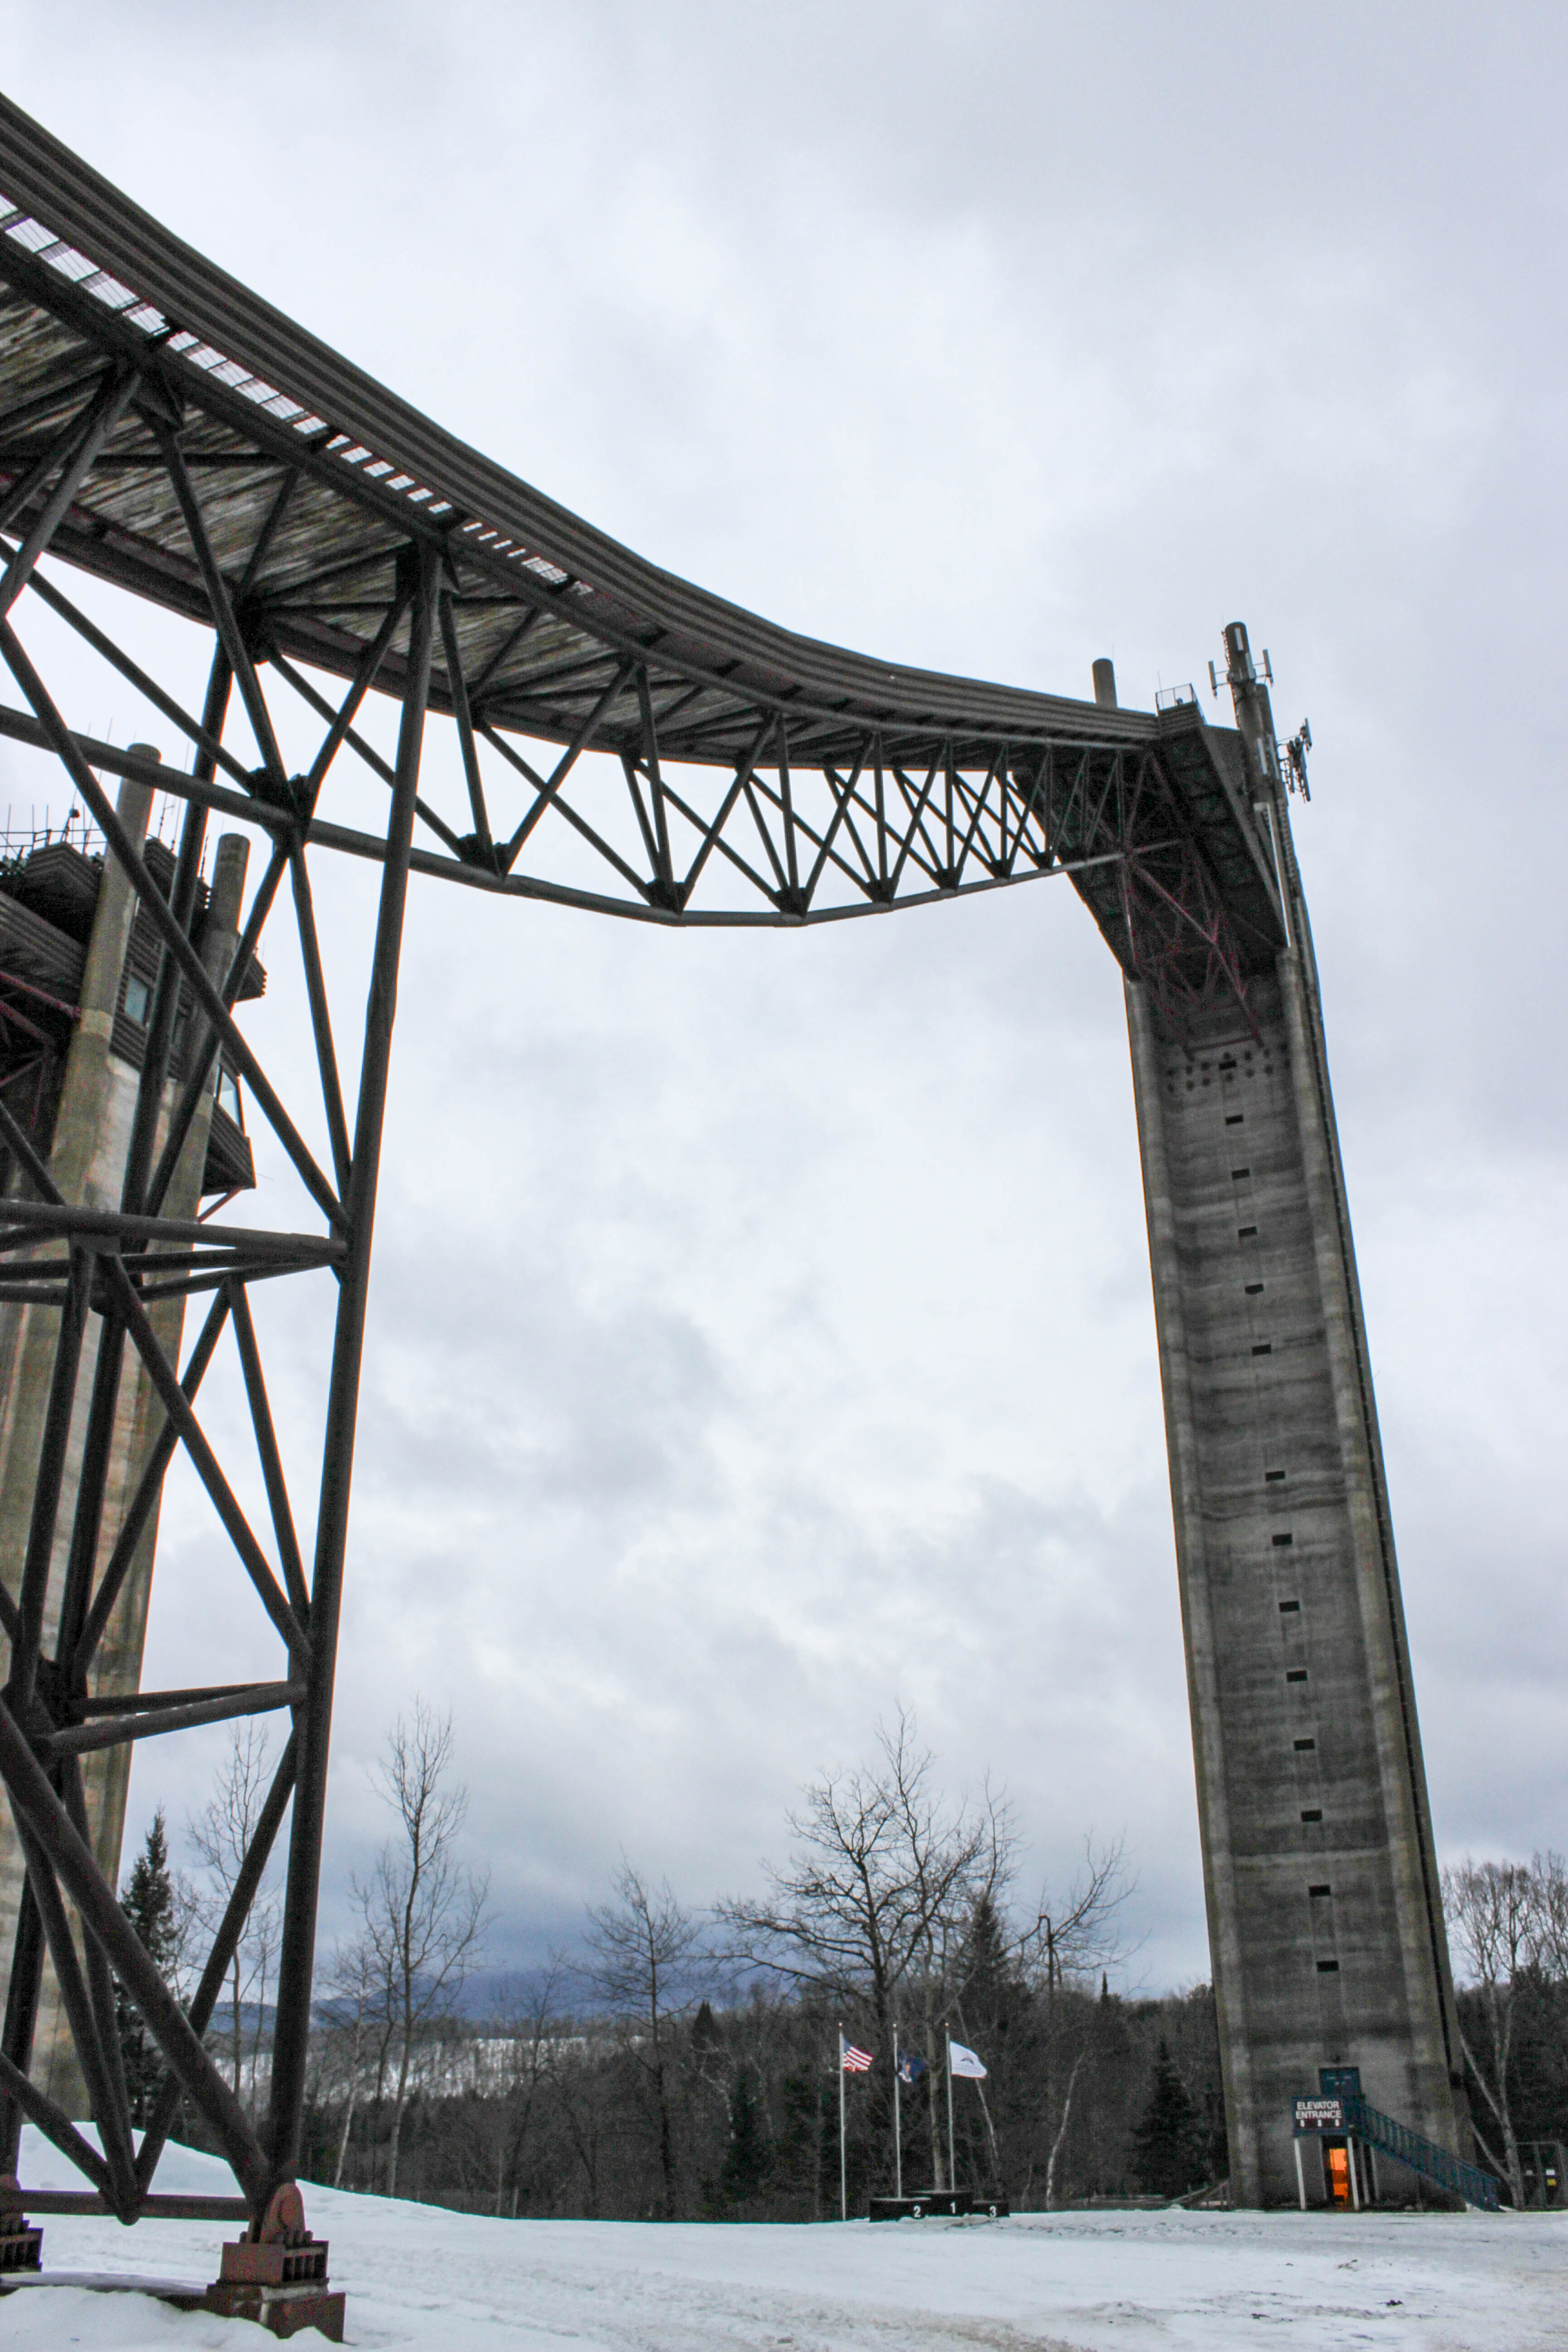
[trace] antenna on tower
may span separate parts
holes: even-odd
[[[1311,797],[1308,780],[1307,755],[1312,746],[1312,737],[1309,720],[1304,719],[1297,735],[1290,739],[1284,747],[1284,761],[1288,790],[1300,792],[1304,800],[1310,801]]]

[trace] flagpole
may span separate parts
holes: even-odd
[[[838,2027],[839,2053],[838,2065],[838,2090],[840,2145],[841,2220],[847,2222],[845,2099],[844,2039],[841,2021]]]
[[[953,2126],[952,2048],[951,2032],[948,2029],[945,2034],[947,2055],[947,2100],[949,2151],[949,2189],[953,2191],[956,2188]]]
[[[901,2125],[900,2094],[900,2064],[899,2032],[895,2012],[892,2037],[893,2051],[896,2195],[900,2201],[902,2198],[901,2171]]]

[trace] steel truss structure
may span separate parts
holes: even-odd
[[[27,1864],[0,2047],[0,2172],[14,2170],[22,2119],[30,2118],[85,2176],[82,2195],[27,2200],[136,2216],[192,2204],[152,2194],[153,2169],[182,2096],[196,2108],[233,2168],[238,2197],[199,2203],[258,2221],[299,2163],[329,1751],[362,1348],[405,898],[411,876],[667,925],[804,926],[1068,874],[1126,970],[1148,981],[1171,1030],[1222,995],[1238,1006],[1284,937],[1276,875],[1232,738],[1207,730],[1191,702],[1152,716],[908,670],[794,637],[647,566],[432,425],[178,242],[14,108],[0,104],[0,657],[15,688],[0,732],[54,755],[158,934],[163,956],[120,1205],[86,1208],[63,1198],[26,1120],[0,1098],[11,1175],[0,1208],[0,1297],[56,1318],[55,1356],[19,1591],[0,1594],[11,1662],[0,1709],[0,1769]],[[265,1711],[289,1714],[292,1727],[254,1841],[188,2010],[164,1986],[92,1853],[81,1759],[105,1747]],[[183,1447],[281,1647],[246,1685],[94,1697],[94,1657],[165,1472]],[[167,1216],[169,1182],[221,1045],[299,1176],[318,1220],[307,1232]],[[311,1560],[299,1542],[248,1299],[256,1282],[310,1274],[337,1286]],[[287,1823],[287,1880],[268,2123],[254,2128],[203,2038],[258,1883]],[[329,1155],[320,1160],[234,1017],[236,992],[285,885],[301,952]],[[149,702],[191,747],[188,775],[89,736],[61,708],[28,647],[31,606],[42,606]],[[325,857],[381,868],[356,1100],[344,1098],[313,897]],[[211,670],[202,709],[191,710],[60,584],[65,566],[212,632]],[[210,977],[190,933],[208,822],[225,814],[270,843],[225,985]],[[253,1527],[197,1416],[198,1391],[226,1326],[237,1344],[270,1513]],[[100,1542],[116,1394],[127,1362],[144,1365],[164,1412],[162,1432],[106,1559]],[[28,2074],[45,1953],[51,1959],[102,2145],[99,2152]],[[165,896],[103,781],[118,776],[180,795],[185,809],[174,884]],[[135,2153],[114,2017],[115,1979],[136,2006],[167,2067],[153,2122]],[[69,1527],[59,1526],[72,1414],[89,1316],[100,1329]],[[350,761],[385,788],[385,825],[373,832],[333,815],[333,788]],[[421,754],[432,713],[454,727],[464,797],[444,806]],[[201,1037],[157,1142],[181,988],[196,1003]],[[182,1367],[158,1337],[152,1305],[202,1297],[207,1311]],[[322,731],[308,770],[289,772],[275,717],[280,695],[310,710]],[[396,753],[383,757],[358,724],[372,692],[398,705]]]

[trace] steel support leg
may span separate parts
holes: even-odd
[[[31,1715],[44,1636],[49,1571],[87,1314],[90,1260],[73,1247],[66,1304],[61,1310],[50,1391],[41,1439],[29,1537],[18,1607],[20,1635],[13,1641],[7,1697]],[[30,2062],[38,2012],[46,1944],[42,1916],[29,1872],[17,1915],[3,2039],[4,2053],[25,2072]],[[0,2100],[0,2137],[14,2153],[23,2117],[14,2100]]]
[[[342,1273],[324,1441],[310,1626],[310,1695],[294,1717],[300,1746],[278,1989],[268,2141],[274,2185],[292,2179],[298,2164],[306,2079],[317,1909],[338,1632],[374,1219],[419,767],[436,625],[438,557],[421,549],[384,876],[366,1016],[348,1210],[349,1254]]]
[[[30,1876],[24,1878],[17,1915],[4,2026],[0,2035],[0,2053],[26,2077],[31,2062],[44,1946],[43,1927]],[[23,2114],[18,2102],[0,2089],[0,2176],[16,2174]]]

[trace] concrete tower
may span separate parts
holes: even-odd
[[[1218,1002],[1177,1038],[1137,979],[1126,992],[1167,1434],[1213,1966],[1235,2197],[1247,2206],[1297,2200],[1290,2102],[1317,2089],[1320,2066],[1359,2066],[1366,2099],[1460,2157],[1470,2153],[1452,1990],[1400,1590],[1310,939],[1267,690],[1256,674],[1242,625],[1226,628],[1227,672],[1240,736],[1229,747],[1279,875],[1289,934],[1273,969],[1248,982],[1251,1020]],[[1397,2196],[1404,2168],[1388,2165],[1383,2187]],[[1309,2193],[1320,2194],[1313,2142]]]
[[[155,933],[113,856],[94,856],[68,838],[38,844],[0,872],[0,1083],[68,1202],[118,1210],[136,1129],[149,1034],[164,960]],[[54,1360],[59,1310],[11,1302],[0,1305],[0,1578],[14,1598],[19,1590]],[[255,1181],[233,1070],[221,1061],[195,1118],[167,1193],[165,1214],[191,1219],[204,1193],[248,1188]],[[163,1423],[163,1410],[140,1356],[128,1349],[120,1363],[104,1510],[91,1539],[97,1588]],[[155,1504],[142,1531],[88,1679],[94,1698],[139,1689],[158,1522]],[[67,1557],[78,1537],[75,1505],[103,1327],[89,1312],[80,1358],[51,1571],[46,1654],[56,1650]],[[222,985],[234,958],[248,846],[243,835],[226,835],[218,844],[210,891],[195,890],[193,933],[211,978]],[[83,1797],[94,1853],[111,1885],[118,1875],[132,1749],[124,1745],[83,1759]],[[47,1961],[35,2038],[33,2078],[71,2114],[86,2116],[89,2104]],[[161,1148],[168,1116],[202,1036],[191,992],[182,984],[160,1100],[147,1113],[151,1157]],[[0,1820],[0,1998],[10,1967],[25,1873],[9,1809]],[[134,841],[144,842],[152,795],[145,784],[128,781],[119,791],[118,812]],[[184,1302],[176,1297],[152,1305],[148,1315],[166,1353],[178,1357]],[[175,879],[173,856],[155,840],[143,847],[148,866],[167,890]],[[259,994],[265,978],[254,964],[238,994]]]

